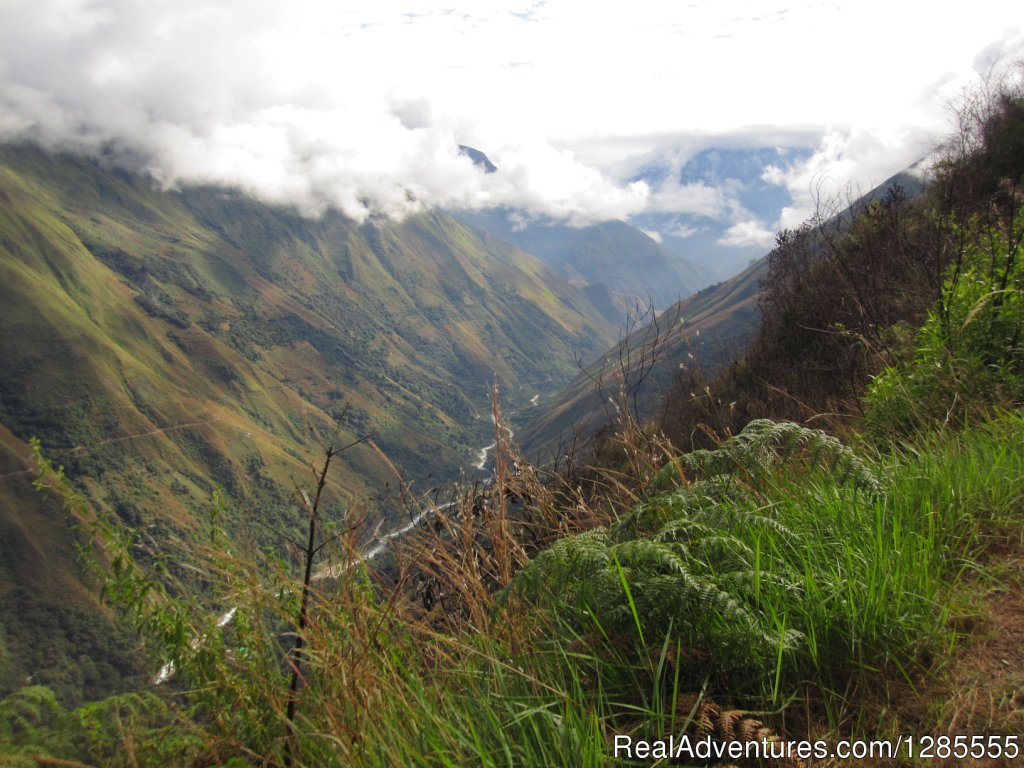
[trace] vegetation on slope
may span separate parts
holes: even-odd
[[[997,334],[992,343],[1007,345],[1000,357],[980,361],[982,367],[1012,369],[1021,339],[1015,338],[1014,271],[1019,269],[1021,180],[1024,173],[1024,114],[1020,94],[1011,89],[971,98],[964,104],[961,129],[935,164],[932,181],[922,195],[909,199],[897,192],[869,203],[839,230],[820,220],[781,234],[769,257],[760,300],[761,324],[755,340],[724,373],[709,375],[696,366],[688,366],[670,395],[664,431],[681,446],[700,445],[708,434],[726,435],[738,431],[748,420],[766,416],[827,424],[841,431],[865,413],[860,397],[871,379],[884,369],[900,365],[913,347],[912,335],[931,312],[927,334],[933,342],[968,348],[989,332]],[[961,409],[964,399],[945,403],[945,408]],[[1019,402],[1012,389],[1003,392],[1009,402]],[[992,324],[1009,323],[1004,330]]]
[[[873,309],[906,314],[913,307],[919,315],[933,301],[941,275],[926,257],[912,268],[919,273],[928,268],[928,290],[910,305],[879,296],[879,288],[892,278],[894,287],[906,283],[907,257],[897,236],[902,212],[922,191],[920,179],[909,173],[899,173],[865,195],[841,207],[841,201],[822,202],[818,213],[798,230],[780,233],[778,248],[733,277],[703,289],[660,313],[633,311],[629,329],[613,351],[592,362],[539,414],[520,431],[522,443],[530,455],[557,456],[566,443],[586,443],[615,417],[607,399],[617,400],[619,387],[627,389],[636,404],[634,418],[664,422],[672,433],[692,419],[693,409],[679,406],[680,391],[702,399],[708,380],[733,365],[733,374],[751,367],[775,374],[783,370],[803,388],[820,378],[819,366],[835,367],[832,357],[850,358],[849,339],[814,339],[815,346],[828,348],[817,360],[800,360],[803,346],[811,340],[800,335],[819,336],[813,328],[789,327],[804,320],[803,284],[785,285],[786,278],[819,283],[819,291],[809,298],[823,303],[827,312],[835,310],[829,303],[834,297],[841,302],[834,319],[840,337],[860,301],[873,292]],[[737,429],[759,413],[803,418],[791,406],[784,411],[758,405],[765,395],[761,384],[752,380],[742,393],[745,411],[732,411],[731,428]],[[805,269],[838,248],[870,254],[870,258],[842,258],[842,267],[829,276],[827,268],[816,275]],[[792,337],[792,350],[771,348],[765,335],[777,325]],[[873,227],[880,230],[873,239],[853,246],[856,237],[845,237],[851,228],[867,231]],[[773,317],[769,303],[785,299],[796,305]],[[824,392],[839,395],[836,379],[824,381]],[[779,362],[785,354],[801,364],[794,369]],[[789,383],[777,378],[771,382],[781,387]],[[868,324],[854,319],[854,329]],[[878,224],[885,217],[888,230]],[[729,377],[720,377],[721,389]],[[745,366],[744,357],[755,358]],[[725,403],[740,403],[735,397]]]
[[[588,365],[519,431],[521,443],[528,455],[544,463],[565,452],[567,444],[585,444],[614,418],[620,390],[628,390],[633,418],[641,420],[658,419],[671,405],[661,394],[671,389],[685,368],[711,373],[730,364],[756,334],[759,326],[758,299],[767,267],[766,260],[759,260],[731,279],[705,288],[659,314],[636,303],[631,306],[626,329],[616,346]]]
[[[560,281],[539,261],[508,246],[486,245],[474,232],[437,213],[395,224],[355,225],[334,214],[314,221],[213,188],[163,193],[144,178],[76,157],[49,155],[30,146],[0,148],[0,443],[0,611],[6,652],[0,659],[0,691],[10,691],[29,677],[53,687],[64,704],[108,693],[137,671],[121,652],[123,670],[112,673],[110,648],[131,645],[103,640],[113,629],[81,580],[64,518],[33,491],[30,438],[37,437],[93,506],[109,509],[140,534],[135,554],[156,553],[176,539],[192,540],[218,486],[226,496],[228,525],[236,534],[270,543],[298,529],[290,497],[318,433],[343,417],[342,436],[350,441],[372,432],[373,438],[344,456],[345,471],[331,478],[332,498],[343,505],[362,498],[375,514],[397,511],[384,490],[403,481],[448,480],[472,465],[476,449],[490,441],[487,389],[497,376],[512,406],[526,406],[533,396],[559,386],[573,373],[576,353],[602,348],[611,331],[583,294]],[[41,633],[54,636],[53,645],[25,641]],[[24,609],[26,594],[36,595],[31,611]],[[379,517],[361,531],[369,537]]]
[[[285,764],[332,765],[611,765],[616,735],[654,739],[684,733],[741,739],[890,735],[899,732],[899,721],[879,727],[872,719],[887,710],[896,717],[907,683],[923,687],[956,639],[961,616],[974,610],[957,591],[965,577],[985,572],[985,542],[1004,536],[1021,540],[1024,420],[1018,411],[968,431],[938,433],[882,458],[860,456],[825,434],[787,423],[759,422],[713,451],[670,456],[668,463],[647,461],[621,489],[647,479],[630,506],[622,495],[617,519],[601,507],[577,508],[571,525],[593,528],[557,540],[515,575],[503,575],[497,550],[524,546],[513,515],[494,506],[492,519],[475,521],[467,499],[464,519],[445,521],[461,541],[430,525],[399,552],[398,582],[371,582],[371,573],[357,565],[314,594],[295,740],[287,749],[288,658],[300,589],[281,562],[209,549],[202,561],[215,587],[236,609],[233,625],[219,625],[217,610],[173,599],[124,559],[110,583],[152,642],[178,664],[175,688],[122,696],[68,712],[41,688],[26,688],[4,699],[10,757],[34,766],[37,755],[86,759],[97,764]],[[564,503],[532,485],[532,533],[557,538]],[[406,588],[429,570],[441,601],[426,612]],[[1012,733],[1011,689],[992,732]]]
[[[202,567],[211,576],[208,606],[177,594],[134,562],[119,525],[63,491],[99,547],[96,560],[111,566],[108,591],[126,610],[159,658],[176,661],[176,684],[66,711],[43,689],[25,688],[0,701],[7,759],[33,765],[71,758],[106,764],[333,765],[635,765],[613,749],[622,736],[650,740],[683,734],[784,744],[800,738],[882,738],[904,733],[1019,737],[1024,685],[1020,644],[981,681],[990,711],[949,711],[940,700],[918,700],[957,673],[949,662],[976,640],[990,595],[1019,577],[1024,553],[1024,427],[1020,297],[1024,257],[1018,199],[1021,153],[999,149],[1024,135],[1024,98],[1009,91],[969,127],[979,140],[939,171],[950,183],[918,207],[880,203],[830,244],[808,231],[783,236],[768,287],[766,327],[741,367],[708,384],[702,411],[682,397],[678,417],[708,446],[681,452],[671,437],[637,421],[625,398],[603,454],[607,462],[549,484],[509,453],[496,410],[497,473],[491,489],[473,489],[442,506],[399,547],[387,572],[354,560],[354,540],[335,542],[344,566],[317,585],[307,623],[298,622],[301,585],[287,564],[260,550],[228,552],[213,525]],[[828,407],[845,440],[791,421],[757,419],[732,429],[735,408],[708,405],[725,385],[759,397],[750,409]],[[870,274],[852,270],[877,248],[909,257],[877,268],[900,270],[901,283],[872,286]],[[296,636],[304,642],[303,686],[289,691]],[[755,363],[771,349],[790,355],[762,372]],[[918,260],[934,246],[950,248],[942,265]],[[930,304],[914,274],[937,280]],[[1019,759],[1019,750],[976,765],[1013,764]],[[41,479],[58,490],[63,486],[44,460]],[[923,764],[900,754],[876,764]],[[837,355],[837,338],[860,354]],[[236,609],[232,624],[218,620],[228,605]]]

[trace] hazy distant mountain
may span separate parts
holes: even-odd
[[[607,296],[612,314],[609,319],[621,324],[628,308],[638,298],[643,305],[649,296],[658,308],[663,308],[711,283],[716,279],[714,273],[694,264],[664,248],[644,233],[619,220],[578,228],[550,222],[526,222],[514,212],[501,209],[480,212],[453,214],[461,221],[514,244],[541,259],[572,284],[582,288],[589,286]]]
[[[483,169],[487,173],[495,173],[498,169],[487,156],[486,154],[479,150],[469,146],[460,144],[458,147],[459,152],[470,158],[474,164]]]

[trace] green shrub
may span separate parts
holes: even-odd
[[[1011,225],[1001,229],[976,225],[960,233],[964,243],[961,258],[949,267],[940,300],[918,333],[912,358],[905,363],[884,369],[871,383],[866,399],[866,417],[869,430],[875,434],[909,434],[937,423],[957,425],[977,418],[994,406],[1015,406],[1024,400],[1024,291],[1024,214],[1018,214]]]

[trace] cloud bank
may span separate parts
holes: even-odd
[[[792,10],[762,16],[750,2],[723,9],[641,0],[623,10],[572,1],[456,4],[338,3],[297,0],[287,5],[266,0],[0,0],[0,141],[33,140],[48,148],[101,155],[144,172],[166,187],[203,183],[236,187],[266,202],[293,206],[309,216],[334,208],[361,222],[371,215],[399,217],[430,207],[475,208],[502,206],[578,224],[654,211],[690,213],[728,222],[723,244],[766,243],[768,227],[804,215],[811,181],[825,177],[840,184],[917,158],[927,141],[909,128],[937,92],[962,78],[962,69],[921,73],[937,56],[909,56],[910,96],[880,79],[872,84],[880,95],[850,94],[849,77],[869,78],[879,69],[871,52],[827,93],[814,57],[843,43],[858,23],[878,36],[870,2],[839,10],[851,18],[833,19],[815,2],[794,2]],[[620,171],[638,159],[674,145],[678,160],[719,139],[767,147],[778,133],[820,138],[811,160],[767,171],[772,182],[792,191],[793,203],[776,222],[764,222],[738,207],[730,189],[703,182],[629,181]],[[969,63],[982,67],[1022,49],[1020,30],[995,24],[997,3],[979,0],[968,21],[950,25],[973,47]],[[460,143],[485,150],[500,172],[487,175],[457,150]],[[890,117],[903,100],[915,108],[876,124],[850,116],[876,103]],[[787,93],[808,77],[815,98],[787,98]],[[916,15],[888,21],[890,25],[922,23]],[[843,26],[844,36],[829,38],[828,22]],[[933,8],[924,23],[931,26],[945,15]],[[617,147],[619,158],[597,150]]]
[[[404,96],[397,81],[374,72],[381,55],[364,49],[372,42],[372,22],[337,19],[318,30],[300,16],[304,10],[321,18],[327,9],[311,3],[285,14],[280,4],[265,2],[152,2],[64,0],[60,2],[3,2],[0,15],[0,140],[31,139],[50,149],[101,154],[146,172],[163,185],[214,184],[234,186],[266,202],[291,205],[312,216],[332,207],[359,221],[371,214],[399,217],[431,206],[460,207],[510,206],[567,220],[624,217],[646,206],[648,190],[642,185],[617,185],[595,168],[576,162],[571,152],[534,138],[488,150],[502,172],[488,177],[457,149],[466,129],[456,118],[435,115],[429,98]],[[340,51],[353,36],[359,44]]]

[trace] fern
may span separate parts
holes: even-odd
[[[560,616],[572,619],[579,631],[593,630],[595,622],[605,636],[630,635],[634,619],[617,568],[621,568],[635,602],[641,624],[640,637],[661,638],[674,631],[705,665],[723,675],[753,676],[767,668],[767,660],[778,651],[779,636],[749,598],[757,579],[752,572],[754,553],[745,542],[701,522],[670,519],[661,531],[651,537],[617,540],[612,531],[600,529],[562,540],[526,566],[510,588],[523,594],[544,596]],[[789,651],[800,642],[799,632],[789,632],[782,640]]]
[[[25,687],[15,691],[0,701],[0,738],[10,742],[18,734],[29,734],[46,725],[61,714],[62,710],[52,690],[45,686],[35,685]]]
[[[597,627],[605,637],[635,637],[641,647],[649,637],[660,643],[672,633],[690,650],[691,672],[750,685],[774,669],[780,657],[792,654],[806,641],[802,632],[787,621],[783,608],[764,604],[761,591],[769,585],[772,592],[801,600],[807,584],[799,556],[800,536],[778,517],[779,505],[767,500],[787,482],[806,483],[807,471],[819,472],[835,487],[848,484],[872,498],[881,494],[881,479],[850,449],[828,434],[792,423],[757,420],[714,450],[697,451],[666,463],[646,488],[641,500],[614,525],[563,539],[529,563],[508,589],[540,600],[561,618],[571,620],[577,632],[592,632]],[[794,470],[781,475],[782,467]]]
[[[761,485],[779,463],[791,464],[798,455],[806,456],[808,466],[827,470],[839,484],[850,483],[874,495],[881,492],[882,485],[879,479],[857,455],[854,451],[831,435],[790,422],[775,422],[764,418],[750,422],[741,432],[725,441],[717,449],[695,451],[683,457],[684,468],[691,474],[713,477],[723,475],[737,477],[748,480],[755,486]]]

